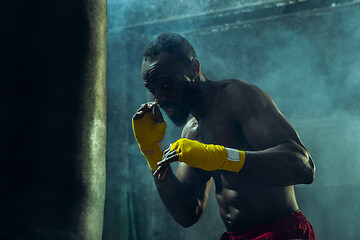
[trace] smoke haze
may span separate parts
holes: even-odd
[[[360,239],[357,227],[360,223],[360,178],[358,172],[360,168],[360,109],[359,105],[360,69],[360,5],[359,1],[275,1],[218,1],[212,0],[190,1],[157,1],[113,0],[108,2],[108,127],[108,142],[107,146],[108,166],[107,192],[104,239],[175,239],[173,235],[175,231],[177,239],[217,239],[225,230],[219,216],[214,195],[210,196],[209,204],[200,222],[188,229],[180,228],[167,212],[159,197],[146,164],[132,135],[131,117],[141,103],[151,100],[151,96],[142,85],[140,72],[143,50],[152,38],[160,33],[169,31],[181,33],[193,44],[205,74],[212,80],[235,78],[254,84],[268,92],[281,111],[298,132],[314,160],[318,171],[314,184],[296,186],[297,199],[300,207],[315,229],[318,239]],[[181,129],[177,128],[167,118],[168,128],[165,139],[166,145],[179,138]]]

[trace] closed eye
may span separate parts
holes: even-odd
[[[168,83],[163,83],[162,86],[162,88],[167,88],[171,85]]]

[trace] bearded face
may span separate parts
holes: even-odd
[[[174,57],[165,53],[160,55],[154,60],[143,61],[142,72],[145,87],[150,91],[156,101],[174,123],[178,126],[183,126],[186,122],[189,116],[191,109],[191,99],[193,97],[189,80],[190,80],[187,76],[187,67]]]

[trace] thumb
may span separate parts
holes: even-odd
[[[163,117],[160,111],[160,109],[158,105],[157,104],[154,108],[155,123],[156,122],[164,122],[164,121]]]
[[[175,142],[170,144],[169,149],[170,147],[170,151],[172,151],[176,150],[176,151],[178,154],[180,149],[178,149],[179,145],[179,140],[178,140]]]

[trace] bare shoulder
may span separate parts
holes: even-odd
[[[235,121],[235,123],[240,125],[246,139],[255,149],[264,149],[275,146],[283,142],[291,140],[300,143],[299,138],[295,130],[284,117],[271,98],[265,91],[254,85],[238,80],[232,80],[224,89],[222,96],[224,109],[226,116]]]
[[[230,80],[224,80],[225,87],[223,93],[225,97],[246,101],[253,100],[261,100],[265,101],[270,99],[270,96],[263,90],[257,86],[246,82],[241,80],[232,79]]]
[[[182,131],[181,136],[183,138],[187,138],[193,140],[200,140],[200,138],[198,132],[198,121],[193,117],[191,117],[187,122],[184,127]]]
[[[229,103],[231,107],[226,109],[232,113],[241,111],[242,115],[246,115],[251,116],[265,109],[272,109],[278,111],[273,101],[269,95],[263,90],[257,86],[254,85],[241,80],[232,79],[230,80],[224,80],[224,86],[222,94],[222,103],[225,104]]]

